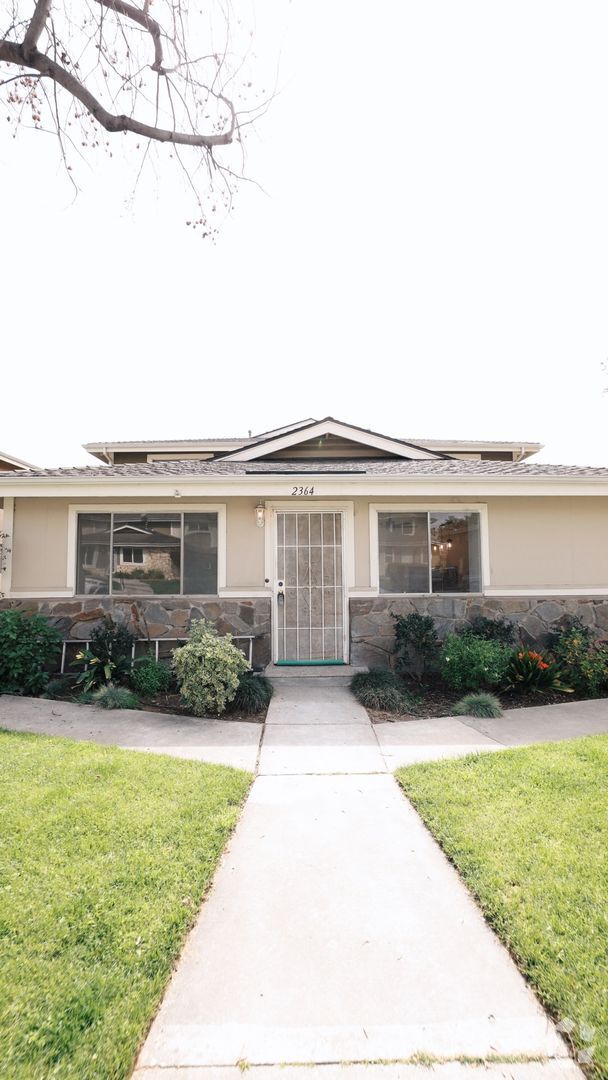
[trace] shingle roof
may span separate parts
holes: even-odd
[[[499,461],[437,460],[328,460],[272,461],[228,462],[221,459],[209,461],[183,460],[63,468],[31,469],[2,475],[2,479],[17,483],[29,479],[105,479],[198,477],[264,475],[282,474],[295,475],[352,474],[376,475],[477,478],[495,477],[541,478],[545,477],[582,478],[608,478],[608,467],[558,465],[535,463],[520,463]]]

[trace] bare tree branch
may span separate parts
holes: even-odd
[[[24,54],[27,58],[35,50],[49,14],[51,4],[51,0],[37,0],[34,14],[28,27],[22,45]]]
[[[139,121],[125,114],[119,115],[110,113],[78,79],[64,68],[44,54],[35,49],[26,57],[22,46],[2,39],[0,43],[0,60],[36,70],[42,75],[52,79],[79,100],[103,128],[109,132],[130,132],[160,142],[166,142],[208,149],[229,144],[233,140],[236,123],[235,109],[227,99],[221,98],[230,108],[230,125],[227,131],[220,134],[201,135],[160,128]]]
[[[159,24],[146,11],[142,11],[124,0],[95,0],[100,4],[128,18],[142,27],[149,32],[153,40],[155,57],[154,62],[151,66],[152,70],[161,74],[166,74],[163,65],[163,54],[161,38],[162,32]]]

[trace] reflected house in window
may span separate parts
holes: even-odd
[[[164,583],[163,593],[180,592],[181,562],[181,515],[167,516],[151,515],[137,518],[114,514],[112,582],[113,592],[128,592],[132,594],[161,591],[157,588],[147,588],[152,582]]]

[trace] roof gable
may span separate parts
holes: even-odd
[[[244,461],[263,460],[272,455],[279,457],[282,452],[292,451],[301,446],[303,452],[309,452],[315,441],[330,437],[344,442],[346,458],[352,456],[352,444],[367,449],[370,457],[378,454],[408,460],[423,460],[445,458],[446,454],[430,451],[420,446],[386,436],[337,420],[332,417],[327,417],[322,420],[307,422],[283,433],[259,439],[254,443],[227,454],[223,457],[224,461]],[[321,443],[318,448],[318,458],[325,457]],[[335,457],[335,448],[331,454]]]

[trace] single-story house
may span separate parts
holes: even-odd
[[[471,615],[502,613],[519,624],[524,641],[540,645],[565,616],[577,615],[600,636],[608,634],[608,469],[538,464],[528,459],[542,448],[538,443],[461,441],[393,438],[330,418],[308,419],[248,438],[96,443],[84,446],[98,461],[90,467],[12,470],[0,473],[4,525],[0,606],[41,611],[59,627],[67,640],[84,641],[106,613],[130,623],[137,635],[171,643],[185,636],[191,619],[205,617],[219,629],[252,640],[254,664],[341,662],[383,664],[393,644],[392,612],[422,611],[436,616],[443,632]]]

